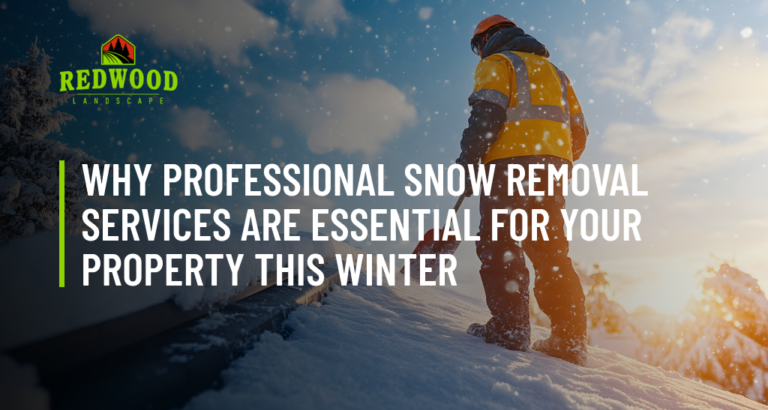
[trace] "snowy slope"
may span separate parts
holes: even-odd
[[[325,242],[312,241],[311,234],[300,232],[301,241],[289,242],[283,241],[241,242],[238,234],[233,234],[227,242],[142,241],[138,242],[87,242],[80,236],[67,236],[66,288],[58,289],[58,236],[51,232],[45,232],[18,239],[0,247],[0,328],[12,330],[0,333],[0,350],[21,345],[122,316],[171,299],[185,310],[226,300],[235,293],[244,289],[250,281],[260,281],[261,263],[254,258],[253,254],[321,254],[326,261],[334,259],[335,254],[356,254],[363,251],[346,243],[333,241]],[[165,287],[165,271],[155,274],[152,286],[141,285],[132,288],[126,285],[103,287],[103,274],[92,274],[90,287],[83,287],[82,257],[84,253],[103,254],[112,253],[124,257],[129,254],[183,254],[195,253],[244,254],[237,287],[231,285],[231,275],[226,261],[219,261],[219,286],[210,286],[210,267],[207,263],[200,273],[206,286]],[[180,269],[175,279],[184,279],[183,260],[176,264]],[[268,269],[274,271],[276,263],[275,259],[268,262]],[[231,228],[233,232],[238,232],[243,228]]]
[[[687,408],[706,409],[767,408],[745,398],[685,379],[676,373],[663,371],[599,348],[591,348],[587,368],[581,368],[536,352],[512,352],[487,344],[464,333],[469,323],[487,320],[488,311],[443,289],[410,287],[382,288],[359,287],[337,290],[329,295],[323,306],[301,306],[286,320],[293,333],[286,339],[275,333],[264,333],[254,348],[222,373],[222,387],[196,395],[184,408],[188,410],[257,408],[339,408],[356,409],[423,408],[608,409],[623,408],[666,409]],[[534,339],[546,335],[546,330],[536,327]]]

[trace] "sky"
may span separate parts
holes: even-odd
[[[74,1],[66,2],[0,2],[0,23],[3,27],[0,62],[22,59],[33,41],[53,57],[51,90],[59,90],[58,71],[99,67],[99,46],[119,32],[137,47],[137,68],[174,70],[179,76],[179,89],[166,94],[164,106],[68,105],[61,108],[77,118],[51,137],[108,162],[151,164],[175,163],[386,164],[388,185],[400,189],[406,184],[402,171],[409,163],[450,165],[458,155],[460,134],[466,125],[477,57],[468,46],[474,26],[487,15],[503,14],[549,47],[552,62],[567,73],[581,102],[591,132],[582,164],[640,164],[640,188],[649,192],[648,197],[599,197],[594,190],[586,197],[568,197],[569,209],[633,208],[642,211],[641,242],[572,241],[571,257],[584,267],[597,263],[609,273],[615,299],[630,311],[643,304],[669,314],[681,309],[695,289],[696,272],[727,259],[768,286],[768,193],[766,189],[768,138],[768,29],[765,25],[768,0],[731,2],[673,1],[362,1],[321,0],[269,1]],[[348,197],[202,198],[156,195],[162,187],[155,183],[148,198],[107,197],[87,202],[93,206],[226,208],[236,215],[250,208],[450,208],[455,198],[396,195],[388,198]],[[473,243],[459,247],[458,292],[483,298]],[[414,242],[356,244],[374,253],[411,253]],[[465,201],[478,223],[477,198]]]

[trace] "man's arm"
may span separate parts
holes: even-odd
[[[506,110],[496,103],[480,100],[471,105],[472,109],[467,128],[463,132],[461,142],[461,147],[462,151],[456,163],[464,165],[474,165],[478,164],[497,138],[500,131],[504,124],[506,117]]]
[[[463,165],[477,165],[497,138],[506,120],[506,110],[509,104],[510,90],[515,90],[514,76],[509,74],[511,69],[503,57],[492,56],[480,61],[475,72],[474,91],[469,98],[469,103],[472,109],[467,128],[463,131],[461,143],[462,152],[456,162]]]

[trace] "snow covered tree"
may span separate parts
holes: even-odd
[[[766,329],[768,325],[768,301],[754,278],[724,262],[717,270],[710,268],[702,276],[700,298],[690,300],[684,313],[673,327],[660,330],[650,337],[643,340],[644,348],[643,356],[650,364],[677,371],[687,377],[703,381],[763,403],[768,402],[768,346],[766,342]]]
[[[703,279],[702,284],[704,294],[705,310],[708,305],[714,314],[731,324],[742,333],[764,346],[768,346],[768,300],[755,279],[750,275],[726,264],[722,264],[719,270],[708,269],[708,276]]]
[[[610,290],[610,284],[607,278],[608,274],[600,269],[599,265],[596,264],[592,266],[594,272],[590,274],[578,266],[574,266],[576,271],[579,275],[583,286],[586,292],[585,303],[588,316],[588,329],[604,328],[606,333],[620,333],[630,326],[627,313],[621,305],[614,301],[608,298],[607,294]]]
[[[51,81],[49,73],[50,56],[33,44],[29,49],[27,61],[13,61],[3,67],[3,77],[0,83],[0,162],[0,245],[17,237],[29,235],[38,230],[53,230],[58,222],[58,160],[66,160],[66,219],[70,233],[80,229],[79,221],[84,207],[78,203],[84,196],[84,182],[81,176],[82,164],[101,163],[78,149],[69,148],[60,142],[44,138],[52,132],[59,132],[62,124],[75,118],[54,109],[67,101],[68,95],[48,91]]]

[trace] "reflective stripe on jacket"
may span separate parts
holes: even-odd
[[[542,56],[523,52],[506,51],[484,58],[478,65],[476,70],[474,91],[469,99],[470,105],[479,101],[487,101],[498,105],[506,110],[506,121],[497,138],[481,161],[487,163],[497,159],[530,155],[552,155],[572,161],[578,158],[583,150],[588,132],[579,102],[568,79],[564,73]]]

